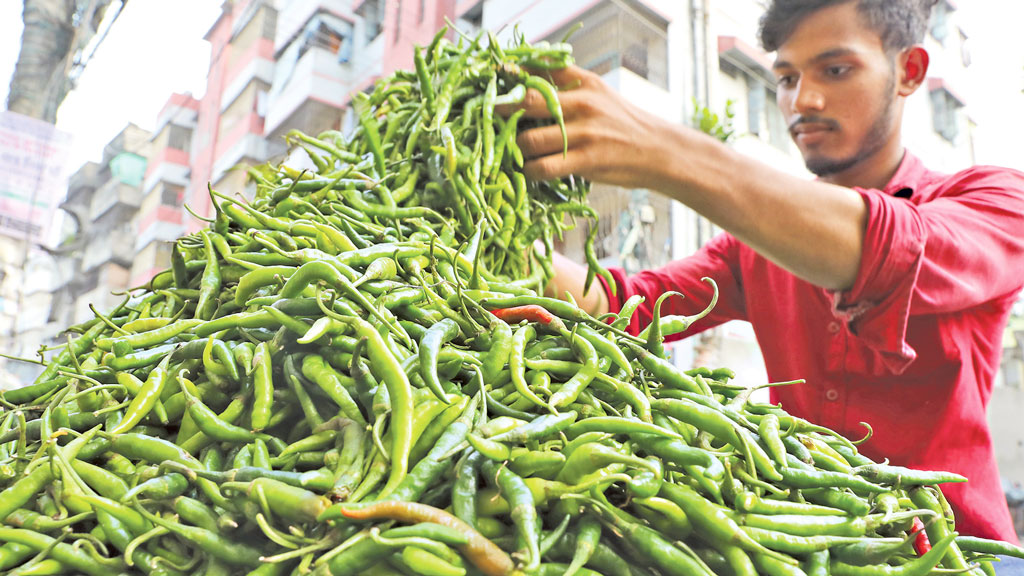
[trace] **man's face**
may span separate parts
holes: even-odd
[[[856,10],[856,2],[847,2],[819,10],[801,21],[790,36],[778,49],[774,71],[778,81],[777,102],[809,170],[822,177],[844,172],[870,158],[898,134],[897,93],[894,61],[886,53],[879,33],[867,27]]]

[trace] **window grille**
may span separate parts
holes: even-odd
[[[606,0],[583,14],[578,21],[583,22],[583,27],[574,33],[568,41],[573,47],[573,55],[577,64],[600,75],[622,67],[664,89],[668,89],[667,40],[667,23],[656,16],[647,12],[640,6],[624,0]],[[575,20],[549,36],[548,40],[554,42],[561,41],[565,35],[578,22]]]

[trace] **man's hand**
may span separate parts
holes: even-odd
[[[854,283],[860,262],[868,210],[859,194],[850,188],[795,177],[735,151],[697,130],[664,121],[629,103],[594,74],[575,66],[549,74],[552,81],[558,88],[568,140],[568,153],[563,157],[562,133],[556,124],[520,131],[517,141],[524,154],[526,176],[535,179],[553,179],[573,174],[595,181],[630,188],[646,188],[658,191],[698,212],[771,261],[807,281],[830,290],[846,290]],[[520,106],[528,118],[552,118],[542,95],[530,89]],[[561,290],[574,288],[572,282]]]
[[[574,66],[561,70],[551,70],[550,79],[559,89],[558,96],[562,108],[568,140],[568,152],[563,157],[563,139],[560,127],[554,124],[520,132],[517,141],[526,159],[524,172],[531,179],[546,180],[564,177],[573,174],[592,180],[620,186],[658,189],[662,183],[655,171],[660,158],[668,158],[661,151],[665,141],[661,135],[667,128],[666,123],[628,102],[595,74]],[[506,115],[519,108],[523,109],[526,118],[551,118],[546,102],[538,91],[530,89],[521,105],[498,108],[498,112]]]

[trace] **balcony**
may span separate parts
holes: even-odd
[[[141,224],[135,242],[135,252],[139,253],[151,243],[157,241],[173,242],[185,233],[185,227],[181,222],[181,216],[179,212],[168,207],[161,206],[158,210],[155,218],[151,218],[149,222]]]
[[[126,184],[115,178],[107,181],[104,185],[97,189],[92,198],[89,214],[89,218],[94,221],[98,219],[110,210],[119,204],[136,209],[141,204],[142,193],[139,187]]]
[[[148,193],[161,181],[167,183],[186,187],[189,183],[190,171],[188,155],[183,151],[167,148],[158,157],[153,159],[143,184],[142,191],[144,195]]]
[[[280,64],[268,98],[268,107],[264,128],[268,138],[278,138],[293,128],[317,132],[335,124],[340,117],[343,109],[347,103],[351,85],[347,82],[345,65],[338,62],[338,56],[323,48],[311,47],[290,67]],[[365,55],[359,60],[374,61],[373,56]]]
[[[271,154],[271,148],[264,137],[253,133],[248,133],[243,136],[220,155],[214,164],[209,182],[216,183],[230,169],[244,160],[248,159],[258,163],[267,160]]]
[[[220,110],[222,114],[236,100],[253,80],[259,80],[269,85],[274,79],[275,64],[270,53],[269,41],[262,39],[250,49],[251,54],[244,56],[244,65],[233,77],[227,87],[223,90],[220,102]]]
[[[95,162],[86,162],[74,173],[70,176],[68,184],[69,197],[73,191],[81,189],[95,189],[99,184],[99,178],[100,166]]]
[[[122,267],[129,267],[135,254],[135,235],[130,226],[121,226],[104,234],[99,234],[93,237],[89,244],[89,249],[83,254],[82,263],[82,271],[88,272],[106,263],[115,263]]]
[[[194,98],[189,94],[174,93],[169,98],[157,116],[157,122],[153,135],[159,134],[169,123],[191,129],[196,127],[198,116],[199,101]]]
[[[351,21],[352,10],[350,0],[289,0],[281,9],[281,13],[288,15],[284,18],[279,18],[274,40],[274,52],[279,56],[317,13],[324,12]]]

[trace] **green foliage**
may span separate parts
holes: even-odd
[[[693,114],[691,120],[691,125],[705,133],[710,135],[725,143],[731,142],[735,134],[733,126],[733,121],[735,114],[733,110],[734,101],[730,99],[726,103],[723,118],[706,106],[701,106],[694,98],[693,103]]]

